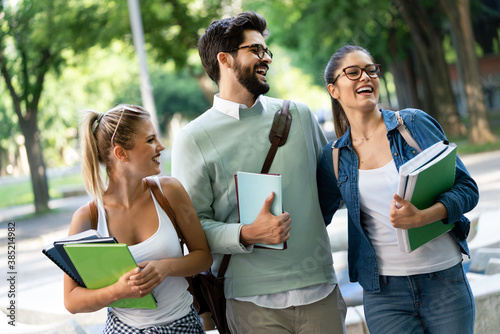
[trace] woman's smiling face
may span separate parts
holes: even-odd
[[[366,110],[370,111],[377,107],[379,96],[379,85],[380,83],[378,78],[371,78],[365,71],[361,71],[361,77],[356,80],[351,80],[347,78],[346,73],[342,70],[350,66],[357,66],[363,69],[367,66],[374,63],[373,59],[367,54],[361,51],[355,51],[346,55],[341,64],[335,76],[340,75],[337,79],[334,84],[328,85],[328,89],[332,97],[338,100],[346,112],[353,109],[360,110]]]

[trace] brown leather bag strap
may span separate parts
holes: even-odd
[[[267,155],[261,171],[261,173],[267,173],[269,170],[279,146],[282,146],[286,143],[291,126],[292,117],[289,111],[290,100],[284,100],[282,109],[278,110],[275,114],[269,136],[271,142],[271,146]],[[219,268],[217,279],[223,278],[228,267],[231,254],[225,254]]]
[[[91,229],[97,230],[98,218],[98,211],[96,201],[98,201],[94,199],[94,200],[89,201],[88,204],[90,210],[91,218]]]
[[[220,266],[219,269],[217,277],[218,279],[223,278],[228,267],[229,261],[231,257],[231,254],[225,254],[222,261]]]
[[[278,147],[282,146],[286,143],[292,120],[292,116],[289,112],[289,107],[290,101],[288,100],[284,100],[282,109],[278,110],[275,114],[271,130],[270,131],[269,138],[271,142],[271,146],[262,168],[261,173],[267,173],[270,168]]]
[[[146,178],[146,182],[148,186],[151,190],[155,198],[159,204],[168,216],[170,219],[175,229],[182,246],[185,244],[185,240],[182,235],[176,223],[176,217],[166,197],[157,184],[154,180],[150,178]],[[183,247],[181,247],[181,248],[183,252]]]
[[[175,229],[180,240],[182,251],[184,253],[183,245],[185,244],[185,239],[179,229],[176,223],[175,214],[172,209],[165,195],[160,189],[158,185],[154,180],[150,178],[146,178],[146,181],[154,196],[162,208],[167,214],[172,222]],[[231,255],[225,254],[218,272],[218,278],[223,277],[227,269],[229,261]]]

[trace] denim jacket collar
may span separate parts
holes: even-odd
[[[388,133],[397,128],[398,124],[399,124],[394,111],[387,110],[383,109],[379,109],[382,114],[383,119]],[[351,134],[351,127],[349,127],[344,135],[336,141],[334,142],[333,147],[337,148],[348,147],[352,150],[352,142],[350,132]]]

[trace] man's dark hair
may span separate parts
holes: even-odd
[[[209,77],[218,85],[220,78],[220,72],[217,58],[218,52],[232,52],[244,41],[244,31],[249,30],[254,30],[260,32],[265,39],[269,34],[266,21],[263,16],[251,11],[241,13],[235,17],[218,20],[213,21],[198,41],[198,49],[202,64]]]

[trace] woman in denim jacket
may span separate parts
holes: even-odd
[[[367,325],[371,333],[473,333],[475,310],[473,296],[462,266],[462,253],[469,255],[466,239],[471,224],[463,214],[473,209],[478,202],[478,189],[462,162],[457,157],[455,182],[452,188],[439,196],[435,204],[425,210],[419,210],[409,202],[396,195],[399,167],[417,154],[416,150],[408,145],[397,129],[398,121],[394,112],[378,108],[380,65],[375,64],[370,54],[362,47],[346,45],[333,55],[325,70],[325,79],[332,101],[336,134],[340,138],[324,148],[317,175],[321,208],[327,225],[343,200],[348,210],[348,257],[350,281],[358,281],[364,290],[363,302]],[[411,134],[422,150],[446,138],[442,129],[436,121],[424,112],[416,109],[406,109],[399,112]],[[401,252],[398,247],[395,228],[406,229],[425,225],[438,220],[456,224],[452,230],[409,253]],[[338,181],[335,175],[332,160],[332,147],[339,148],[339,170]]]

